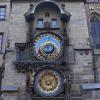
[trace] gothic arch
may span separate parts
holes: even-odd
[[[99,20],[100,18],[100,14],[98,12],[94,12],[90,14],[90,21],[94,16],[97,17]]]
[[[92,34],[93,46],[96,48],[100,48],[100,15],[96,13],[92,13],[91,15],[90,22],[91,36]]]

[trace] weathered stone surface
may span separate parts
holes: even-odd
[[[66,27],[69,38],[70,46],[68,46],[66,51],[68,56],[66,57],[66,61],[68,62],[70,70],[71,70],[72,78],[72,92],[74,95],[77,94],[81,94],[80,84],[85,83],[93,83],[94,81],[93,61],[92,53],[89,42],[89,35],[88,31],[87,22],[86,16],[85,7],[84,3],[79,2],[75,3],[76,2],[71,3],[67,2],[66,4],[65,2],[65,10],[70,13],[72,14],[70,21]],[[17,72],[15,69],[14,61],[16,61],[16,54],[15,43],[21,43],[26,42],[27,38],[28,28],[24,15],[26,11],[28,11],[30,2],[19,2],[21,3],[16,2],[12,4],[12,9],[11,13],[10,12],[10,3],[8,2],[0,2],[0,4],[4,4],[7,5],[7,21],[5,22],[1,22],[0,25],[0,31],[1,31],[5,32],[4,37],[5,37],[3,45],[3,52],[5,51],[5,47],[7,43],[7,39],[9,40],[10,46],[9,48],[12,48],[13,50],[12,52],[8,52],[6,55],[5,61],[5,70],[4,77],[2,81],[2,86],[9,86],[7,85],[15,86],[19,88],[19,92],[14,94],[4,93],[2,95],[3,100],[25,100],[26,98],[26,74],[18,73]],[[99,91],[95,91],[95,98],[97,99],[94,99],[94,95],[92,91],[87,91],[85,95],[84,93],[83,96],[84,100],[98,100],[100,99],[99,95]],[[100,62],[100,58],[98,55],[96,65],[98,73],[98,81],[100,81],[100,67],[99,69]],[[3,54],[0,54],[0,66],[2,65],[3,59],[2,61]],[[87,50],[89,50],[89,54],[85,54],[86,49]],[[81,55],[81,51],[83,52]],[[9,14],[12,14],[10,16],[9,15]],[[99,52],[98,50],[97,54]],[[40,13],[43,14],[45,13]],[[9,17],[10,17],[10,21],[9,18]]]

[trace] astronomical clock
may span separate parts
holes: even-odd
[[[68,82],[65,82],[67,73],[66,67],[67,67],[65,60],[66,52],[65,50],[67,46],[68,42],[66,42],[67,35],[67,31],[66,27],[68,22],[69,22],[70,18],[71,15],[65,11],[64,10],[64,6],[63,4],[63,8],[61,4],[60,4],[52,0],[40,0],[35,3],[37,4],[30,4],[30,8],[28,12],[26,13],[25,14],[26,23],[28,24],[28,29],[27,42],[23,47],[23,43],[22,46],[23,48],[19,50],[21,50],[25,51],[25,54],[29,54],[28,55],[27,59],[22,61],[23,62],[17,62],[17,68],[23,67],[22,68],[22,71],[24,68],[26,72],[27,70],[29,74],[28,74],[26,82],[27,87],[31,92],[32,98],[35,99],[38,97],[45,99],[44,97],[50,97],[48,98],[55,97],[62,97],[64,100],[65,96],[64,93],[66,94],[65,88],[68,86],[64,84]],[[17,44],[16,43],[17,47],[21,47]]]

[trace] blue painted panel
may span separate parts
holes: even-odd
[[[91,31],[93,39],[94,47],[98,48],[100,45],[100,21],[95,17],[94,16],[91,20]]]
[[[81,87],[83,90],[91,90],[100,89],[100,83],[89,83],[87,84],[82,84]]]

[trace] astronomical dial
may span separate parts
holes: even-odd
[[[41,96],[54,96],[58,95],[62,92],[63,88],[63,80],[62,73],[57,70],[53,69],[51,69],[47,68],[49,69],[44,69],[42,70],[37,74],[36,75],[34,83],[34,89],[36,93],[37,94]]]
[[[52,33],[44,33],[40,35],[39,35],[36,37],[35,38],[33,48],[34,53],[38,59],[49,61],[54,60],[58,58],[62,55],[63,47],[62,40],[56,35]]]

